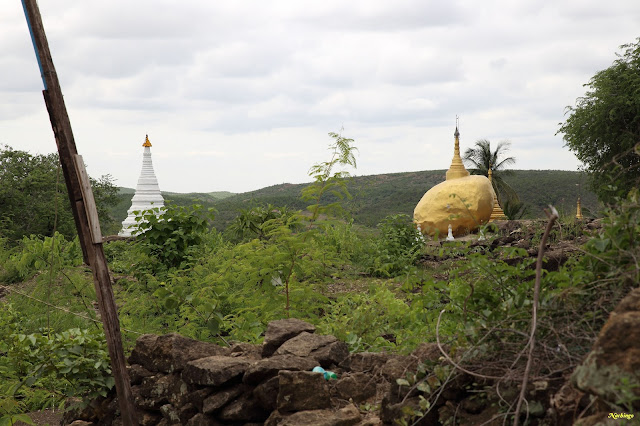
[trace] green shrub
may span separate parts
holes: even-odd
[[[56,233],[54,237],[46,237],[42,238],[34,236],[24,237],[16,247],[8,249],[0,247],[4,261],[4,274],[0,275],[0,282],[12,283],[27,280],[40,271],[47,269],[51,266],[52,260],[55,271],[67,266],[79,266],[83,263],[81,249],[77,238],[68,242],[62,234]]]
[[[380,230],[380,235],[377,240],[375,252],[372,257],[370,267],[371,273],[376,276],[390,277],[405,273],[413,266],[420,255],[421,251],[424,246],[424,241],[419,231],[417,230],[409,216],[404,214],[389,215],[377,226]]]
[[[626,199],[620,200],[617,207],[608,208],[605,212],[602,229],[598,234],[589,240],[585,247],[588,255],[584,257],[584,266],[595,273],[598,278],[624,283],[628,286],[637,287],[640,283],[640,268],[638,262],[640,254],[640,191],[633,189]]]
[[[201,242],[202,234],[207,230],[209,221],[213,216],[213,209],[204,210],[200,205],[184,206],[167,205],[162,209],[156,208],[142,212],[135,212],[141,215],[136,217],[138,224],[138,238],[141,243],[141,248],[147,255],[157,258],[167,269],[179,267],[192,256],[195,247]]]
[[[97,330],[82,330],[77,328],[67,330],[60,333],[51,333],[13,334],[8,355],[17,374],[24,379],[22,383],[26,386],[32,386],[40,379],[50,375],[70,385],[66,390],[66,396],[80,396],[92,398],[98,396],[104,396],[114,385],[104,336],[102,332]]]

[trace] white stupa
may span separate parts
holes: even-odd
[[[137,229],[136,215],[133,211],[141,211],[148,210],[152,208],[161,208],[165,205],[153,167],[150,148],[152,146],[147,135],[143,145],[144,149],[142,167],[141,173],[137,184],[135,193],[132,199],[132,204],[128,211],[128,217],[122,222],[123,228],[118,235],[127,237],[132,235]]]

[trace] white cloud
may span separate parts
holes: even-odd
[[[497,0],[475,1],[400,0],[395,2],[376,0],[301,2],[291,0],[214,2],[195,0],[156,0],[95,2],[71,0],[40,0],[43,19],[79,149],[92,175],[112,174],[122,186],[135,186],[139,172],[142,142],[147,132],[153,143],[155,167],[162,188],[174,191],[246,191],[278,183],[308,181],[308,167],[327,158],[328,132],[341,129],[360,148],[358,175],[449,167],[455,116],[460,114],[463,150],[478,139],[510,140],[518,168],[577,168],[577,162],[556,133],[566,106],[574,103],[593,73],[612,64],[619,45],[636,41],[640,4],[635,0],[559,0],[554,2]],[[20,2],[1,2],[0,7],[0,143],[35,152],[52,152],[56,148],[41,93],[42,86]]]

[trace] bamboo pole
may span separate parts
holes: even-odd
[[[84,261],[91,267],[96,294],[109,352],[123,424],[127,426],[138,425],[123,349],[119,321],[107,264],[103,249],[99,224],[92,192],[81,158],[78,154],[70,122],[49,48],[39,9],[35,0],[22,0],[22,2],[44,84],[43,94],[57,145],[70,201],[83,253]]]

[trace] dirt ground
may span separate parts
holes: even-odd
[[[45,410],[27,413],[34,423],[36,425],[41,426],[48,425],[52,426],[55,425],[59,425],[61,421],[63,412],[60,410],[54,410],[48,409]],[[28,424],[22,422],[16,422],[15,425],[18,426],[24,426]]]

